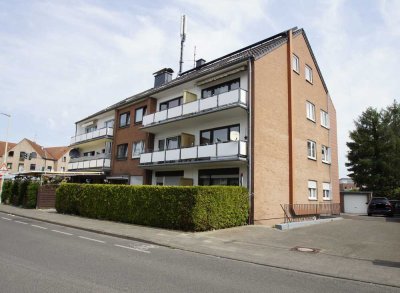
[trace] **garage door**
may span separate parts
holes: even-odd
[[[347,213],[366,214],[367,212],[367,205],[368,197],[367,195],[359,194],[349,195],[351,194],[344,194],[344,212]]]

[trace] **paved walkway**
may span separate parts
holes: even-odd
[[[74,216],[58,214],[54,211],[36,210],[23,209],[5,205],[0,205],[0,212],[7,213],[71,227],[119,237],[148,242],[173,248],[263,265],[321,275],[400,287],[400,253],[398,247],[400,240],[400,225],[399,221],[382,218],[347,217],[342,220],[292,230],[282,231],[263,226],[247,226],[207,232],[191,233],[90,219]],[[291,249],[298,246],[319,249],[318,253],[297,252]]]

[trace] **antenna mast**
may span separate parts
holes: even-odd
[[[180,55],[179,68],[179,72],[178,74],[179,76],[182,72],[183,60],[183,52],[184,44],[186,37],[186,16],[184,15],[182,15],[181,20],[181,26],[180,30],[181,42]]]

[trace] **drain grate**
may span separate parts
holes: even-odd
[[[321,250],[316,248],[315,248],[303,247],[297,246],[289,250],[294,251],[310,253],[317,253]]]

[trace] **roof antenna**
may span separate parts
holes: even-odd
[[[181,26],[180,30],[181,42],[180,54],[179,69],[178,75],[181,75],[182,71],[183,61],[183,52],[184,44],[186,37],[186,16],[184,15],[182,15],[181,20]]]

